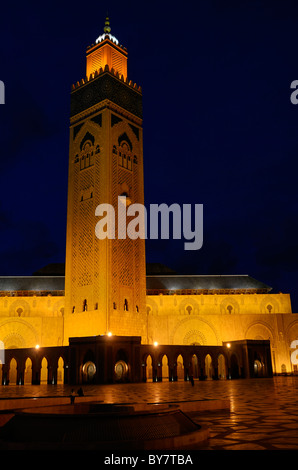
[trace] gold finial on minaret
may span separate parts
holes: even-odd
[[[115,73],[119,73],[119,77],[123,76],[125,81],[127,77],[127,53],[126,49],[119,45],[119,42],[116,37],[111,34],[110,22],[108,12],[106,16],[103,34],[98,37],[93,45],[87,49],[87,54],[86,75],[87,77],[99,71],[102,67],[103,71],[108,64],[110,71],[113,67]]]
[[[108,15],[107,14],[105,22],[104,31],[105,34],[109,34],[111,31],[111,29]]]

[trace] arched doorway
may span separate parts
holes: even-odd
[[[230,373],[231,379],[237,379],[240,377],[239,370],[239,366],[237,356],[234,354],[231,355],[230,364]]]
[[[148,355],[146,361],[146,381],[152,381],[153,379],[153,363],[151,355]]]
[[[181,354],[177,358],[177,379],[180,380],[184,380],[184,362]]]
[[[254,377],[262,377],[263,375],[263,369],[262,364],[257,358],[254,362]]]
[[[199,376],[199,370],[198,359],[196,354],[195,353],[192,357],[192,372],[193,378],[198,378]]]
[[[218,359],[218,378],[221,379],[226,379],[227,374],[226,373],[226,362],[225,358],[223,354],[219,354]]]
[[[163,355],[161,362],[161,366],[162,380],[168,380],[169,378],[169,374],[168,359],[166,355]]]
[[[46,358],[44,356],[41,363],[40,380],[40,384],[47,384],[48,382],[48,362]]]
[[[210,355],[211,354],[207,354],[205,358],[205,371],[206,379],[208,380],[212,379],[213,372],[212,371],[212,359]]]
[[[64,384],[64,361],[62,357],[59,357],[58,363],[57,374],[57,384]]]
[[[24,385],[27,385],[32,384],[32,360],[28,357],[25,363],[24,378]]]
[[[264,369],[265,369],[264,364],[261,357],[260,358],[259,354],[255,353],[254,358],[254,377],[263,377],[265,372]]]
[[[10,362],[9,369],[9,384],[12,385],[16,385],[17,381],[17,362],[15,358],[12,358]]]
[[[94,383],[95,381],[97,370],[95,362],[94,352],[93,351],[89,349],[85,354],[83,360],[81,368],[82,379],[82,383],[88,384],[90,383]]]
[[[127,363],[123,360],[121,360],[116,363],[114,368],[115,380],[118,382],[123,382],[127,380],[128,376],[128,367]]]
[[[129,357],[127,351],[122,348],[117,351],[117,353],[115,358],[114,373],[114,380],[123,382],[124,381],[128,381],[129,379]]]
[[[93,383],[95,378],[96,371],[96,367],[93,361],[88,361],[86,362],[85,362],[82,368],[83,379],[83,383]]]

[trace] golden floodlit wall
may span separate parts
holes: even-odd
[[[298,338],[298,314],[291,313],[290,295],[286,294],[235,294],[233,295],[151,295],[146,297],[146,314],[131,310],[125,310],[123,306],[110,310],[110,331],[114,334],[128,336],[141,336],[143,344],[153,344],[156,340],[159,344],[178,345],[200,344],[205,345],[220,345],[224,342],[245,339],[270,339],[273,373],[292,372],[294,367],[290,359],[292,351],[289,345]],[[67,345],[68,341],[63,340],[65,328],[65,296],[33,296],[13,297],[5,296],[0,298],[0,339],[7,349],[35,347],[38,343],[42,347]],[[71,336],[85,336],[102,334],[105,325],[98,322],[98,311],[84,311],[71,316],[71,323],[68,327]]]
[[[156,341],[160,344],[179,345],[199,344],[204,345],[220,345],[224,342],[245,339],[269,339],[271,343],[273,371],[281,373],[285,368],[287,372],[292,371],[293,367],[290,360],[291,352],[290,346],[292,341],[298,338],[298,315],[292,314],[289,294],[249,294],[215,295],[157,295],[147,296],[147,336],[146,341],[150,344]]]
[[[3,341],[5,348],[22,348],[35,347],[36,345],[51,346],[60,346],[63,342],[63,321],[65,300],[64,296],[47,296],[43,297],[37,296],[15,297],[4,296],[0,298],[0,340]]]

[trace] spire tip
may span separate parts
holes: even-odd
[[[105,34],[110,34],[111,30],[109,19],[108,14],[107,14],[105,22],[104,31]]]

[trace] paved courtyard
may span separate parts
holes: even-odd
[[[271,379],[260,379],[221,381],[195,381],[193,388],[189,382],[172,382],[91,386],[83,387],[85,395],[92,395],[107,403],[154,403],[188,401],[202,399],[229,399],[231,404],[230,411],[208,412],[201,414],[197,412],[187,413],[196,422],[200,424],[207,424],[210,430],[210,441],[203,449],[250,450],[298,450],[298,377],[276,377]],[[71,386],[55,385],[41,385],[39,386],[0,386],[0,399],[18,397],[69,396]]]

